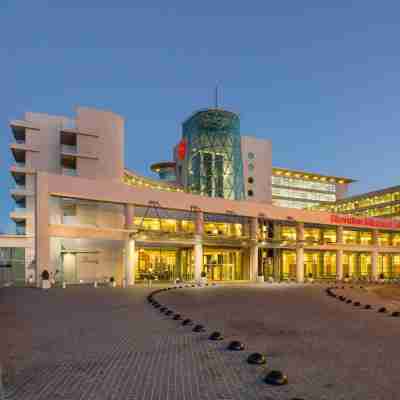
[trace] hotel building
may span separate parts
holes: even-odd
[[[307,276],[319,279],[366,278],[376,279],[382,273],[389,278],[400,278],[400,221],[389,219],[348,217],[325,211],[313,211],[283,206],[278,200],[315,202],[342,196],[351,180],[272,167],[271,141],[240,135],[240,118],[234,113],[220,109],[209,109],[196,112],[182,124],[182,140],[173,148],[173,160],[154,164],[150,167],[159,177],[153,179],[141,176],[124,168],[124,119],[115,113],[86,108],[78,108],[74,119],[27,112],[23,120],[11,121],[10,125],[15,139],[11,146],[15,161],[10,170],[17,185],[12,192],[17,208],[11,213],[18,235],[0,238],[1,248],[8,239],[12,246],[25,249],[25,268],[18,274],[24,281],[32,277],[39,285],[41,272],[46,269],[53,273],[59,270],[63,281],[73,283],[107,280],[112,276],[120,285],[129,285],[146,280],[151,269],[160,280],[169,281],[179,278],[187,281],[199,279],[203,272],[213,281],[254,281],[268,278],[303,281]],[[297,197],[310,192],[315,198]],[[277,192],[278,187],[292,192]]]
[[[334,203],[322,203],[316,208],[319,209],[337,213],[350,214],[358,216],[379,217],[399,219],[400,217],[400,186],[395,186],[383,189],[349,197],[339,200]]]

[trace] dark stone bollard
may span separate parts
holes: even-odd
[[[378,309],[378,312],[381,313],[386,313],[387,311],[388,310],[384,307],[382,307]]]
[[[238,341],[231,341],[228,346],[228,350],[237,351],[241,351],[245,349],[245,345],[242,342]]]
[[[345,302],[348,304],[352,303],[352,301],[353,300],[349,299]]]
[[[214,332],[209,336],[209,340],[218,341],[223,340],[223,337],[221,333],[217,331]]]
[[[400,312],[398,311],[394,311],[394,313],[393,311],[391,315],[394,317],[399,317],[400,316]]]
[[[274,370],[267,374],[267,375],[265,378],[265,382],[272,385],[284,385],[288,383],[288,379],[286,375],[285,375],[280,371]]]
[[[192,331],[197,333],[204,332],[205,332],[205,329],[203,325],[197,324],[199,325],[195,325]]]
[[[177,314],[174,315],[173,319],[176,320],[181,320],[181,315],[177,313]]]
[[[372,306],[368,304],[364,306],[364,309],[372,309]]]
[[[160,312],[163,312],[167,310],[167,307],[164,306],[160,308]]]
[[[265,356],[260,353],[253,353],[248,356],[247,361],[249,364],[253,364],[258,365],[266,364],[266,360]]]
[[[182,325],[184,326],[188,326],[193,325],[193,321],[190,319],[185,319],[184,321],[183,319]]]
[[[354,306],[357,307],[359,307],[361,305],[360,302],[356,301],[355,303],[354,301]]]
[[[173,311],[171,310],[169,310],[164,313],[168,316],[169,316],[173,314]]]

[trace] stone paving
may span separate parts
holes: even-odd
[[[145,298],[150,290],[144,288],[122,289],[75,287],[45,291],[34,289],[3,289],[0,310],[15,310],[15,317],[2,333],[6,335],[16,366],[16,379],[6,387],[6,398],[35,400],[54,399],[202,399],[216,400],[245,399],[369,399],[398,400],[397,389],[400,319],[356,309],[326,296],[320,285],[260,285],[181,289],[160,293],[157,299],[207,327],[207,333],[197,334],[148,305]],[[271,387],[261,381],[269,369],[281,369],[289,375],[289,386]],[[263,351],[268,357],[268,367],[250,366],[244,361],[251,351]],[[244,352],[231,352],[224,349],[231,339],[240,339],[248,346]],[[220,330],[226,338],[223,342],[210,342],[207,338],[212,330]]]

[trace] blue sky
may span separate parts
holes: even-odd
[[[194,110],[212,105],[214,85],[218,81],[221,87],[221,106],[240,113],[242,133],[273,140],[273,165],[355,178],[360,181],[351,190],[355,193],[399,184],[398,151],[400,143],[400,82],[399,23],[400,3],[393,1],[310,0],[242,1],[214,0],[190,1],[93,0],[43,1],[3,0],[0,5],[0,203],[0,229],[8,229],[8,215],[13,206],[9,193],[12,180],[8,168],[13,159],[8,148],[11,137],[8,120],[22,117],[25,111],[43,112],[72,116],[76,105],[88,106],[113,110],[126,118],[126,166],[143,174],[150,174],[148,167],[152,162],[170,159],[172,146],[180,139],[182,121]]]

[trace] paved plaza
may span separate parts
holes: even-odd
[[[211,400],[250,399],[374,399],[393,400],[398,398],[400,319],[353,307],[326,296],[322,285],[261,284],[181,289],[160,293],[158,299],[176,311],[206,326],[208,332],[197,334],[148,305],[145,299],[150,290],[140,287],[122,289],[75,287],[45,291],[34,289],[2,289],[0,313],[2,322],[2,354],[12,358],[15,366],[15,380],[6,386],[6,399],[52,400],[63,399],[207,399]],[[270,387],[262,381],[269,369],[280,369],[289,376],[289,385],[281,387]],[[248,366],[246,356],[255,350],[267,355],[268,366]],[[247,344],[244,352],[226,351],[226,345],[236,338]],[[208,334],[217,329],[225,336],[224,342],[209,342]]]

